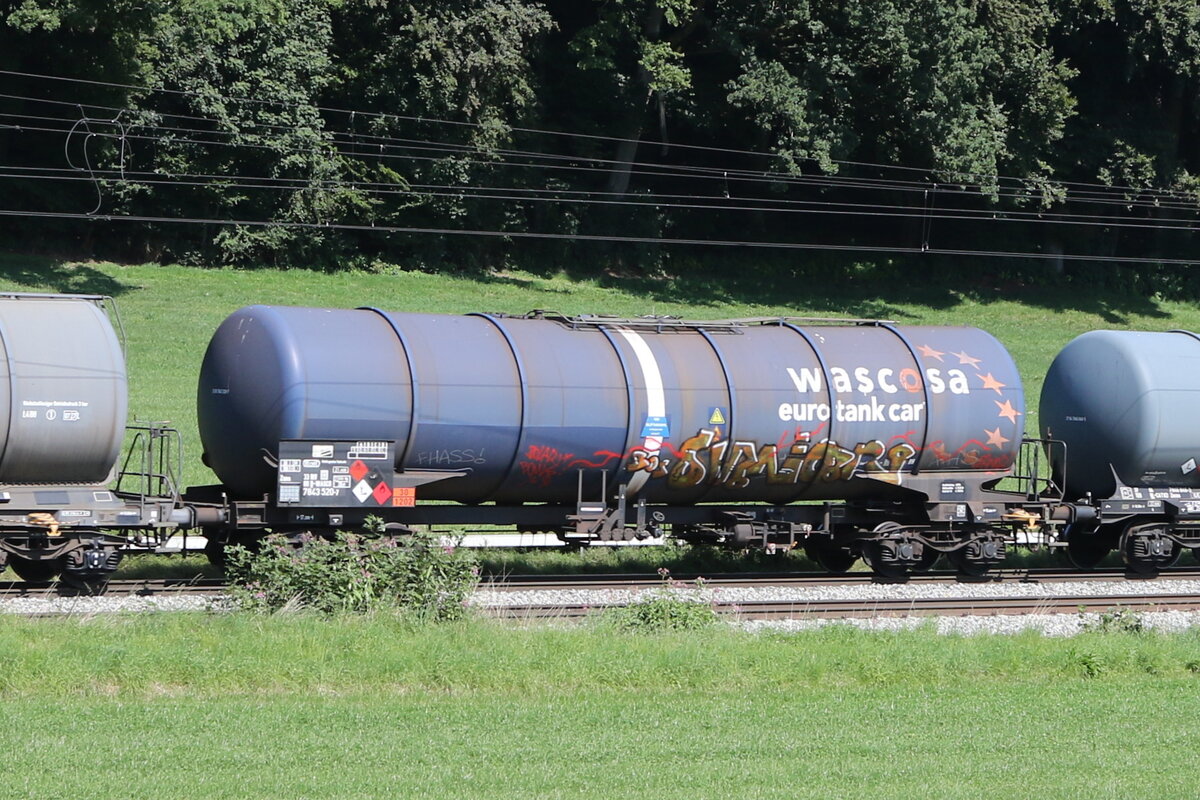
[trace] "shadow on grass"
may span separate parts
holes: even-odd
[[[600,285],[645,297],[649,301],[715,306],[733,304],[804,307],[816,313],[845,317],[900,320],[913,317],[903,307],[915,305],[935,310],[949,310],[967,301],[980,304],[1008,301],[1053,312],[1073,311],[1094,314],[1113,326],[1127,324],[1132,317],[1169,318],[1156,297],[1123,285],[1130,278],[1114,268],[1099,276],[1086,273],[1061,275],[1015,274],[1001,270],[988,272],[985,265],[950,261],[943,257],[851,263],[809,263],[781,271],[777,265],[731,264],[729,269],[718,272],[699,267],[682,269],[670,277],[604,275]]]
[[[58,258],[0,253],[0,280],[5,286],[36,291],[63,293],[104,295],[116,297],[138,287],[124,283],[103,272],[85,265],[73,264]]]
[[[653,302],[715,307],[741,305],[803,308],[816,315],[904,321],[913,317],[904,307],[917,305],[935,311],[952,309],[968,301],[983,304],[1008,301],[1053,312],[1075,311],[1095,315],[1109,325],[1125,325],[1132,317],[1169,318],[1153,292],[1138,284],[1135,273],[1124,267],[1110,265],[1078,266],[1063,275],[1050,274],[1045,267],[998,265],[992,261],[953,259],[943,256],[855,260],[824,254],[799,260],[753,259],[743,256],[716,263],[711,259],[674,262],[668,275],[607,272],[598,276],[592,263],[575,262],[564,270],[561,262],[541,270],[534,265],[524,267],[540,278],[563,272],[573,280],[595,280],[599,286],[644,298],[648,309]],[[52,257],[0,253],[0,282],[19,289],[118,296],[137,289],[97,269]],[[534,278],[491,272],[470,270],[451,274],[465,281],[571,295],[571,287],[548,286]]]
[[[535,278],[525,278],[499,273],[477,272],[465,272],[456,276],[461,279],[480,284],[507,286],[519,289],[535,290],[539,293],[569,295],[573,293],[571,288],[549,286]],[[586,280],[588,276],[579,276],[580,280]]]

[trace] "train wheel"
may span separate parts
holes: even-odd
[[[1123,560],[1129,572],[1134,574],[1152,576],[1160,570],[1173,564],[1177,559],[1181,551],[1180,546],[1168,537],[1168,529],[1162,525],[1149,524],[1137,525],[1131,523],[1125,530],[1120,539],[1120,548]]]
[[[64,557],[61,578],[62,585],[78,594],[89,595],[97,595],[103,593],[111,576],[115,572],[123,557],[123,552],[113,545],[106,546],[97,542],[91,545],[71,551]]]
[[[964,548],[948,553],[948,559],[955,568],[960,577],[977,579],[986,577],[994,565],[992,563],[979,560],[966,553]]]
[[[73,572],[65,569],[61,576],[60,586],[68,591],[62,593],[87,596],[97,596],[104,593],[113,571],[91,571]]]
[[[843,573],[849,570],[857,560],[857,556],[847,547],[835,545],[830,537],[821,536],[817,537],[809,536],[804,545],[805,555],[830,573]]]
[[[243,535],[239,537],[230,537],[226,542],[215,536],[207,539],[204,553],[211,565],[224,569],[226,564],[228,549],[235,546],[240,546],[252,553],[257,553],[262,549],[263,539],[261,535]]]
[[[1111,537],[1104,532],[1102,527],[1090,532],[1083,528],[1071,524],[1063,532],[1067,543],[1066,552],[1067,558],[1074,567],[1081,570],[1095,570],[1101,562],[1112,551]]]
[[[9,560],[8,564],[17,575],[24,581],[40,583],[54,581],[62,569],[62,558],[48,559],[29,559],[13,555]]]
[[[912,547],[908,542],[886,539],[874,539],[863,542],[863,556],[864,560],[876,575],[887,580],[904,580],[908,578],[915,561],[903,558],[905,546]]]
[[[1006,555],[1006,546],[1004,541],[997,537],[984,536],[970,541],[964,546],[947,554],[961,577],[975,579],[984,578],[995,567],[1002,563]]]
[[[204,554],[211,565],[224,569],[226,558],[226,548],[225,543],[214,538],[208,538],[204,548]]]
[[[934,549],[927,544],[923,546],[923,551],[921,556],[912,571],[925,573],[931,570],[942,554],[940,551]]]

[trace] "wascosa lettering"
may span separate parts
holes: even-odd
[[[891,368],[880,368],[875,370],[865,367],[857,367],[849,370],[841,367],[831,367],[829,371],[830,381],[835,392],[844,393],[855,391],[866,395],[879,391],[889,394],[902,392],[917,393],[922,392],[922,377],[914,367],[895,370]],[[966,374],[958,369],[943,370],[931,367],[925,370],[924,377],[932,394],[941,394],[948,391],[954,394],[970,394],[970,388]],[[802,368],[798,370],[788,366],[787,372],[797,391],[803,394],[825,391],[822,371],[818,368]]]

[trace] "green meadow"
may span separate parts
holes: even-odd
[[[720,628],[674,634],[625,633],[604,627],[524,629],[479,621],[440,627],[411,627],[394,618],[160,614],[47,620],[0,619],[0,744],[5,754],[0,791],[21,798],[132,797],[276,798],[674,798],[774,797],[1005,798],[1175,798],[1195,796],[1195,779],[1187,758],[1196,743],[1195,718],[1200,711],[1200,635],[1108,632],[1057,640],[1039,636],[945,637],[932,632],[868,633],[837,627],[800,634],[748,634]]]

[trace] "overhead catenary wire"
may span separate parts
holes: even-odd
[[[693,194],[650,192],[617,192],[512,186],[346,181],[322,176],[280,177],[224,174],[197,176],[127,171],[122,158],[116,170],[94,167],[85,148],[86,170],[39,170],[0,174],[2,179],[94,181],[123,179],[150,186],[182,186],[299,192],[357,191],[368,197],[393,195],[437,199],[652,207],[665,210],[816,214],[921,219],[926,232],[931,220],[1054,224],[1194,233],[1192,220],[1163,216],[1171,212],[1196,213],[1196,204],[1189,194],[1183,203],[1141,198],[1142,190],[1130,187],[1139,197],[1112,197],[1115,187],[1101,186],[1101,192],[1075,190],[1062,202],[1153,210],[1155,218],[991,208],[943,208],[875,202],[854,203],[792,198],[759,198],[742,191],[727,197],[730,181],[748,188],[760,185],[900,193],[939,192],[978,200],[981,187],[932,185],[925,181],[837,175],[805,175],[719,166],[629,161],[506,148],[482,149],[471,144],[323,129],[315,132],[323,141],[293,144],[263,143],[264,133],[247,133],[259,127],[287,134],[314,132],[300,127],[253,121],[236,131],[167,125],[142,120],[146,117],[188,119],[222,126],[219,119],[15,95],[0,96],[80,109],[80,118],[0,113],[0,117],[20,121],[6,129],[67,135],[82,124],[120,128],[119,132],[88,130],[87,137],[168,145],[265,149],[277,153],[337,155],[363,160],[381,159],[431,163],[451,158],[485,169],[564,170],[585,174],[607,174],[616,166],[649,179],[720,181],[722,194]],[[681,238],[600,236],[445,228],[209,219],[204,224],[264,225],[533,238],[555,238],[671,244],[711,244],[886,252],[919,252],[1142,263],[1193,263],[1190,259],[1136,258],[1074,254],[952,250],[930,247],[924,234],[921,248],[773,242],[753,243]],[[62,218],[95,218],[163,222],[191,220],[127,215],[77,215],[62,211]],[[1039,192],[1002,189],[995,194],[1014,200],[1039,198]],[[900,169],[928,176],[940,171],[846,161],[883,170]],[[718,152],[760,156],[775,155],[727,148],[699,148]],[[111,119],[87,117],[86,109],[114,112]],[[258,142],[223,140],[236,134],[255,136]],[[274,103],[243,98],[223,98],[236,101]],[[60,126],[19,124],[28,120]],[[395,116],[362,112],[385,120]],[[1012,179],[1028,187],[1033,181]],[[612,136],[592,138],[620,141]]]
[[[571,156],[532,151],[504,148],[487,151],[489,155],[518,155],[530,158],[575,161],[585,160],[593,164],[604,163],[615,165],[649,167],[657,174],[678,177],[671,169],[737,176],[738,180],[763,180],[771,182],[827,182],[840,188],[870,188],[884,185],[892,189],[926,193],[929,187],[929,181],[899,181],[883,178],[858,177],[850,179],[839,176],[812,175],[800,176],[788,173],[709,166],[665,165],[652,162],[623,161],[586,156]],[[1072,195],[1062,198],[1062,202],[1079,201],[1082,196],[1100,197],[1110,196],[1114,189],[1141,194],[1168,193],[1182,200],[1180,204],[1169,204],[1161,198],[1142,200],[1130,196],[1104,201],[1114,204],[1151,207],[1157,209],[1169,206],[1192,210],[1198,206],[1194,196],[1168,190],[1060,182],[1052,182],[1059,185],[1101,186],[1105,192],[1076,191]],[[396,145],[381,145],[380,153],[389,148],[414,149],[437,152],[479,153],[480,149],[472,145],[405,138],[387,137],[357,132],[325,130],[336,142],[337,137],[348,137],[356,142],[364,138],[404,144]],[[121,115],[150,113],[156,116],[170,116],[221,123],[216,119],[92,104],[84,104],[19,95],[0,95],[35,102],[45,102],[64,106],[101,109]],[[986,192],[1017,200],[1040,200],[1043,194],[1036,191],[996,187]],[[166,130],[207,135],[223,135],[246,134],[245,130],[227,131],[169,126],[145,126],[151,129]],[[295,132],[298,128],[254,121],[248,126]],[[944,186],[941,191],[984,191],[984,187],[963,185],[958,187]],[[886,169],[919,170],[912,168],[862,162],[846,162]],[[348,154],[363,158],[377,157],[374,150],[370,152],[357,151]],[[210,140],[176,140],[181,143],[204,144],[223,144]],[[1007,179],[1025,186],[1037,183],[1037,179]],[[763,155],[754,151],[741,151],[728,148],[712,148],[726,152]],[[487,164],[505,163],[516,166],[531,166],[488,159]],[[66,118],[55,118],[65,123],[72,121]],[[603,171],[600,167],[582,168]],[[236,146],[254,146],[248,142]],[[277,150],[278,146],[262,146]],[[576,164],[573,169],[582,169]]]
[[[1131,221],[1127,218],[1099,218],[1069,219],[1047,218],[1043,215],[1021,216],[969,209],[944,209],[932,214],[929,208],[830,202],[789,200],[790,207],[750,206],[723,202],[717,197],[710,203],[663,201],[660,196],[620,200],[583,197],[549,197],[524,194],[498,187],[409,184],[407,188],[358,188],[368,196],[389,195],[429,198],[469,199],[512,202],[553,203],[730,212],[813,214],[824,215],[974,222],[985,221],[1049,225],[1056,224],[1114,229],[1200,232],[1200,221],[1193,225],[1171,225]],[[359,185],[340,181],[304,183],[299,179],[273,179],[288,182],[282,186],[268,178],[260,179],[226,176],[201,176],[211,180],[189,180],[185,177],[155,173],[118,172],[114,170],[96,172],[141,185],[253,189],[282,191],[337,192]],[[96,178],[66,170],[60,171],[71,174],[37,175],[22,171],[4,172],[8,168],[0,164],[0,179],[17,178],[28,180],[91,182]],[[922,232],[923,241],[929,241],[927,225]],[[685,195],[678,197],[695,200],[703,198]],[[510,194],[489,194],[485,192],[511,192]]]
[[[198,97],[200,93],[193,91],[96,80],[11,70],[0,70],[0,74],[52,81],[64,82],[151,93],[160,93],[181,96]],[[313,104],[310,108],[322,112],[350,116],[442,125],[478,129],[483,127],[481,123],[428,116],[405,115],[396,113],[338,108]],[[988,175],[930,167],[913,167],[901,165],[836,159],[830,158],[829,163],[850,166],[863,166],[901,171],[998,181],[1005,180],[1023,183],[1029,179],[1014,176]],[[509,130],[537,135],[596,140],[614,143],[643,143],[640,139],[508,125]],[[671,148],[768,158],[781,158],[781,154],[733,148],[670,142]],[[1094,187],[1109,190],[1138,191],[1175,194],[1173,190],[1070,181],[1055,181],[1065,186],[1077,186]],[[279,100],[241,97],[232,95],[217,95],[225,101],[295,108],[300,105]]]
[[[931,187],[920,184],[898,184],[878,179],[864,178],[847,179],[834,176],[794,176],[703,167],[664,165],[642,162],[618,162],[602,159],[571,159],[576,162],[585,161],[614,164],[629,163],[630,173],[649,177],[705,180],[727,184],[731,179],[739,183],[754,183],[810,185],[841,189],[878,190],[927,194]],[[241,147],[264,150],[314,154],[326,152],[322,147],[279,146],[250,142],[233,143],[221,141],[157,136],[124,132],[119,134],[94,131],[91,136],[123,142],[130,140],[157,142],[165,141],[175,145]],[[474,165],[495,168],[504,166],[531,169],[538,168],[588,173],[607,173],[609,169],[579,163],[550,165],[542,165],[485,158],[459,159]],[[1122,198],[1081,198],[1076,196],[1068,199],[1080,204],[1111,205],[1129,208],[1140,207],[1158,210],[1197,210],[1196,203],[1177,204]],[[364,159],[378,159],[424,162],[438,162],[438,157],[356,150],[337,150],[339,154]],[[69,133],[71,128],[49,128],[41,126],[16,126],[23,130],[44,133]],[[965,187],[935,185],[935,190],[944,193],[965,195],[974,194]],[[1033,199],[1036,195],[1011,193],[1004,196],[1016,199]],[[437,152],[442,148],[431,147],[418,149]],[[64,123],[74,122],[67,118],[54,118]],[[97,125],[106,120],[90,120]],[[197,129],[179,129],[207,133]],[[650,169],[632,169],[641,165]]]
[[[1011,221],[1025,214],[1031,220],[1080,224],[1102,223],[1104,219],[1113,220],[1109,227],[1117,226],[1168,229],[1179,229],[1184,226],[1169,226],[1132,222],[1123,223],[1116,221],[1123,218],[1112,217],[1102,218],[1094,215],[1082,220],[1068,220],[1062,214],[1056,215],[1052,212],[1025,212],[1017,210],[1006,210],[1002,212],[994,209],[962,210],[955,210],[956,216],[964,216],[974,214],[981,218]],[[114,138],[123,141],[129,138],[137,138],[153,140],[157,137],[143,137],[127,134],[107,134],[100,132],[91,132],[89,136]],[[479,187],[472,185],[465,185],[460,189],[449,189],[445,194],[457,193],[461,195],[465,191],[484,188],[495,191],[503,191],[504,187]],[[640,204],[655,203],[661,205],[669,205],[651,197],[645,201],[637,200],[625,201],[621,204],[635,203]],[[842,204],[851,207],[875,208],[884,207],[879,204]],[[34,128],[39,131],[66,132],[62,129],[54,129]],[[696,199],[708,196],[690,195],[679,196]],[[787,201],[810,204],[814,201]],[[268,147],[265,145],[246,145],[253,147]],[[1117,204],[1128,205],[1122,201],[1112,201]],[[928,210],[923,210],[922,214],[928,217]],[[891,206],[902,209],[915,207]],[[181,140],[187,143],[194,143],[193,140]],[[424,157],[411,157],[424,161]],[[742,202],[747,202],[749,198],[742,198]],[[519,191],[510,187],[509,191]],[[495,165],[495,161],[488,164]],[[352,185],[348,183],[340,185]]]
[[[339,179],[205,173],[95,169],[89,174],[112,177],[121,176],[144,183],[191,185],[192,181],[219,186],[295,190],[309,189],[328,190],[347,189],[388,194],[405,193],[415,189],[442,190],[447,195],[480,192],[508,192],[519,197],[546,195],[579,197],[624,198],[621,204],[671,207],[676,200],[693,201],[708,200],[718,208],[729,201],[764,204],[752,209],[770,211],[771,207],[818,206],[919,212],[923,216],[928,210],[928,204],[858,203],[807,199],[763,198],[746,195],[709,195],[651,192],[624,192],[600,190],[511,186],[492,186],[473,183],[437,184],[407,181],[403,183]],[[959,208],[945,210],[986,219],[1031,217],[1052,219],[1077,217],[1091,221],[1130,221],[1127,215],[1070,214],[1048,211],[1027,211],[1016,209],[975,209]],[[40,179],[49,179],[53,174],[70,175],[76,180],[86,180],[73,169],[0,164],[0,168],[22,173],[37,171],[45,173]],[[1181,221],[1166,216],[1163,221]]]
[[[95,215],[64,212],[35,212],[0,208],[0,216],[13,216],[108,221],[122,221],[158,224],[183,224],[337,230],[384,233],[445,235],[625,243],[688,245],[759,249],[812,250],[904,254],[918,254],[1039,259],[1137,264],[1173,264],[1195,266],[1200,260],[1126,257],[1060,253],[1032,253],[1009,251],[989,251],[891,246],[880,246],[744,240],[726,240],[553,233],[480,229],[464,229],[406,226],[240,219],[157,217],[153,216],[109,214]]]
[[[707,179],[748,183],[823,185],[839,189],[881,190],[927,194],[930,190],[930,183],[858,176],[851,178],[834,175],[803,175],[726,167],[669,164],[609,159],[590,156],[571,156],[505,148],[481,151],[488,158],[466,159],[466,163],[491,167],[504,166],[535,168],[540,165],[496,159],[497,155],[575,162],[562,168],[575,172],[608,173],[604,164],[628,168],[632,174],[655,177],[690,178],[694,174]],[[481,155],[480,149],[471,145],[389,137],[375,137],[404,144],[381,145],[379,150],[338,150],[342,154],[364,159],[381,158],[434,161],[439,159],[386,152],[392,150]],[[1160,198],[1147,199],[1125,196],[1113,199],[1112,192],[1077,191],[1061,198],[1060,203],[1087,203],[1163,209],[1197,210],[1200,206],[1196,198],[1182,195],[1179,202],[1168,202]],[[934,184],[937,190],[946,193],[982,193],[1017,201],[1039,201],[1043,194],[1032,190],[998,188],[986,191],[980,186]],[[164,140],[172,143],[257,148],[273,151],[320,152],[320,147],[301,148],[246,142],[235,143],[204,139],[192,139],[146,135],[133,135],[143,140]],[[246,131],[226,131],[131,123],[131,127],[186,133],[229,136]],[[345,144],[336,137],[349,137],[357,142],[363,135],[336,131],[324,131],[334,138],[332,144]],[[294,126],[266,125],[272,129],[293,132],[300,130]],[[64,132],[69,129],[36,128],[25,126],[30,130],[41,132]],[[76,122],[71,118],[37,117],[66,124]],[[117,107],[88,106],[123,113]],[[56,101],[73,107],[79,104]],[[116,123],[116,118],[102,122]],[[257,123],[249,127],[263,127]],[[1130,191],[1142,191],[1126,187]]]

